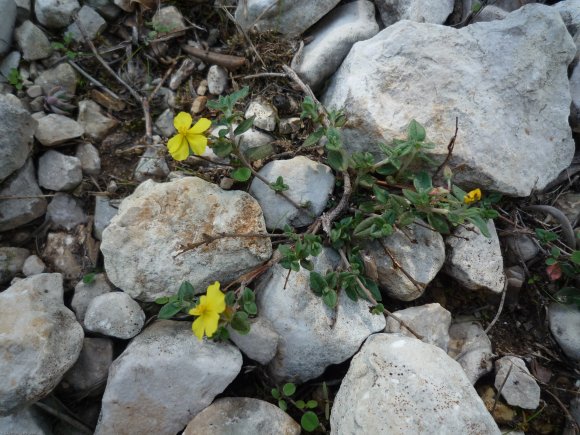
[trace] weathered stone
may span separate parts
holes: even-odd
[[[480,377],[492,370],[492,363],[491,359],[493,355],[491,342],[479,323],[475,322],[466,321],[455,323],[450,327],[449,332],[450,340],[448,348],[448,352],[449,356],[455,359],[462,367],[472,384],[475,384]]]
[[[0,417],[0,433],[5,434],[11,434],[18,435],[22,434],[31,435],[42,435],[51,434],[51,424],[44,414],[34,406],[28,406],[5,417]]]
[[[186,427],[183,435],[232,434],[266,434],[289,435],[299,435],[301,431],[300,425],[278,407],[267,402],[252,398],[224,398],[216,401],[193,418]]]
[[[494,383],[496,390],[501,391],[501,394],[509,405],[531,410],[535,409],[539,406],[540,396],[540,388],[527,368],[524,361],[519,358],[511,356],[505,356],[496,361],[496,375]]]
[[[268,102],[262,99],[258,99],[251,101],[244,115],[246,119],[254,117],[253,125],[264,130],[272,132],[276,129],[277,117],[277,111],[275,107]]]
[[[525,262],[535,257],[539,253],[539,248],[532,238],[526,235],[520,235],[509,236],[506,240],[508,251],[511,255],[511,264],[520,264],[521,260]]]
[[[443,0],[433,3],[428,0],[375,0],[375,3],[385,26],[389,26],[401,20],[409,20],[421,23],[426,23],[443,24],[454,9],[454,0]]]
[[[207,86],[210,93],[214,95],[218,95],[222,94],[226,90],[228,83],[228,74],[226,70],[220,66],[216,65],[212,65],[208,70],[207,81]]]
[[[36,129],[35,136],[36,138],[42,145],[50,147],[60,145],[77,138],[84,134],[85,130],[83,126],[74,120],[62,115],[56,114],[50,114],[38,120],[38,125]]]
[[[112,205],[110,200],[106,197],[102,196],[96,196],[95,200],[94,225],[93,230],[94,237],[98,240],[102,240],[102,233],[104,229],[108,226],[111,220],[118,212],[118,208]]]
[[[87,224],[88,218],[78,200],[72,196],[64,193],[57,193],[50,202],[47,208],[46,220],[50,221],[52,229],[59,229],[70,230],[81,224]]]
[[[76,153],[76,157],[80,160],[83,173],[91,175],[98,175],[101,170],[101,161],[98,150],[95,146],[90,143],[84,143],[77,146]]]
[[[123,201],[116,216],[104,231],[101,247],[108,276],[113,283],[137,300],[152,301],[159,297],[174,294],[185,279],[191,282],[197,292],[205,292],[206,287],[215,281],[228,282],[271,257],[271,241],[267,238],[219,238],[213,242],[188,250],[180,255],[176,255],[184,244],[202,242],[206,235],[216,235],[222,233],[265,233],[265,226],[260,208],[257,202],[246,193],[237,191],[227,192],[212,184],[195,177],[188,177],[163,184],[147,181],[139,186],[134,193]]]
[[[577,34],[580,27],[580,0],[565,0],[557,3],[553,6],[560,14],[570,34],[573,36]]]
[[[86,35],[90,40],[94,39],[105,30],[107,25],[105,20],[90,6],[84,5],[79,11],[75,22],[69,25],[66,31],[71,34],[73,39],[78,42],[84,42],[84,38],[77,23],[79,21]]]
[[[3,13],[0,16],[0,57],[9,51],[12,41],[12,32],[13,32],[16,20],[17,8],[14,0],[0,0],[0,9]]]
[[[157,27],[160,35],[170,33],[178,35],[180,31],[184,31],[187,27],[184,21],[183,15],[181,13],[175,6],[167,6],[159,9],[152,18],[153,25]]]
[[[350,151],[364,150],[380,155],[377,143],[391,143],[393,139],[402,137],[410,121],[415,118],[427,129],[429,141],[437,145],[427,152],[440,163],[447,154],[447,145],[455,127],[455,117],[459,119],[462,134],[456,143],[450,163],[452,167],[463,166],[464,170],[456,174],[454,181],[459,185],[474,185],[512,195],[527,196],[534,189],[542,189],[570,164],[574,151],[574,146],[568,121],[570,102],[567,67],[574,57],[576,48],[558,13],[548,6],[531,4],[512,13],[504,20],[467,26],[458,30],[448,27],[403,21],[390,26],[371,39],[355,44],[331,82],[322,101],[328,108],[344,108],[348,121],[342,132],[345,146]],[[539,57],[546,61],[537,63]]]
[[[39,184],[44,188],[56,191],[65,191],[72,190],[82,182],[82,172],[80,160],[75,157],[65,155],[53,150],[49,150],[40,157],[39,162],[38,174]]]
[[[25,276],[29,276],[36,275],[42,273],[46,270],[46,266],[42,260],[36,255],[30,255],[25,261],[22,267],[22,272]]]
[[[166,147],[162,145],[152,145],[147,147],[145,151],[139,160],[134,172],[134,178],[138,181],[143,181],[149,179],[161,180],[166,178],[170,171],[165,159],[166,151]]]
[[[197,414],[209,405],[217,394],[221,393],[238,374],[242,366],[242,357],[237,348],[226,343],[217,343],[210,341],[200,341],[192,334],[189,322],[165,321],[156,321],[132,341],[120,357],[114,361],[109,371],[109,376],[102,402],[102,409],[95,435],[134,433],[152,433],[160,435],[173,435],[178,432]]]
[[[275,356],[277,349],[279,340],[279,336],[270,321],[262,317],[258,317],[251,320],[251,328],[249,334],[242,335],[232,328],[228,328],[230,339],[245,355],[263,365],[268,364]]]
[[[10,75],[12,70],[14,69],[18,70],[20,63],[21,59],[21,55],[19,51],[12,51],[3,58],[0,62],[0,73],[2,77],[0,77],[0,82],[7,81]]]
[[[164,137],[169,138],[176,134],[176,131],[174,125],[174,120],[175,114],[172,109],[167,109],[159,115],[155,121],[154,126],[159,133]]]
[[[19,27],[15,30],[15,38],[25,60],[30,61],[44,59],[51,56],[53,50],[47,37],[41,29],[36,26],[30,21],[27,20]]]
[[[77,121],[82,127],[87,135],[96,141],[100,141],[118,125],[118,121],[102,114],[100,107],[98,104],[90,100],[84,100],[79,102],[79,111]]]
[[[179,87],[194,71],[196,66],[196,62],[190,58],[185,58],[181,63],[178,69],[171,76],[169,83],[169,88],[175,92]]]
[[[47,396],[60,381],[65,372],[74,364],[82,348],[83,333],[82,328],[76,321],[72,312],[64,306],[62,279],[61,274],[40,274],[19,281],[0,294],[0,361],[4,374],[0,379],[0,415],[5,415]]]
[[[140,332],[144,324],[145,318],[145,314],[137,302],[124,292],[110,292],[97,296],[91,300],[86,310],[83,325],[86,330],[103,334],[111,337],[123,339],[130,339]]]
[[[42,86],[44,94],[48,94],[55,87],[59,86],[67,92],[74,95],[76,90],[77,78],[77,74],[73,67],[66,63],[67,62],[59,64],[55,67],[45,71],[34,80],[34,84]]]
[[[17,274],[21,273],[26,259],[27,259],[30,253],[27,249],[15,247],[0,247],[0,284],[4,284],[10,282]]]
[[[75,288],[73,297],[71,301],[71,307],[80,323],[83,325],[86,311],[91,301],[98,296],[102,295],[111,291],[112,289],[108,282],[107,282],[105,274],[96,274],[91,282],[85,283],[83,280],[79,281]]]
[[[59,29],[65,27],[71,22],[71,18],[74,11],[80,8],[80,6],[77,0],[35,0],[35,5],[34,9],[37,20],[43,25],[51,29]]]
[[[480,13],[475,16],[472,22],[474,23],[481,22],[486,22],[505,19],[508,14],[508,12],[501,8],[497,6],[493,5],[486,5]]]
[[[580,331],[580,310],[571,304],[570,306],[554,303],[550,305],[548,312],[548,318],[550,330],[561,348],[568,357],[576,361],[580,361],[580,336],[577,331]]]
[[[84,4],[88,5],[95,9],[102,17],[109,20],[113,20],[119,16],[121,12],[120,8],[115,5],[111,0],[85,0]]]

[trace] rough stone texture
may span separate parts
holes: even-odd
[[[24,22],[26,20],[30,19],[31,15],[31,0],[14,0],[16,4],[17,8],[17,22],[20,23]]]
[[[8,96],[0,95],[0,131],[11,133],[0,135],[0,182],[22,167],[26,161],[32,149],[33,136],[37,123],[16,99]]]
[[[90,143],[84,143],[77,146],[76,153],[76,157],[80,160],[83,173],[91,175],[98,175],[101,170],[101,161],[98,150],[95,146]]]
[[[457,361],[462,367],[472,384],[475,384],[480,377],[492,370],[492,362],[491,360],[493,355],[491,342],[479,323],[469,321],[455,323],[450,327],[449,332],[450,339],[448,349],[449,356],[455,359],[458,355],[462,355]]]
[[[213,65],[209,68],[207,77],[208,87],[209,92],[214,95],[219,95],[223,93],[226,89],[228,84],[228,75],[227,71],[223,68],[217,65]]]
[[[419,334],[423,336],[422,341],[439,347],[447,353],[450,338],[449,335],[449,328],[451,324],[451,313],[437,303],[433,303],[415,307],[413,307],[393,312],[397,317],[408,325]],[[392,318],[388,316],[386,325],[385,332],[394,333],[400,333],[409,337],[414,337],[414,335]]]
[[[491,237],[487,238],[473,225],[460,226],[453,233],[456,237],[448,237],[446,241],[447,247],[447,258],[444,270],[466,288],[472,290],[486,290],[496,293],[502,293],[505,282],[505,276],[503,270],[503,260],[498,237],[493,220],[488,220],[488,227]]]
[[[421,23],[426,23],[443,24],[454,9],[454,0],[442,0],[435,2],[428,0],[374,0],[383,22],[385,26],[389,26],[401,20],[409,20]]]
[[[46,266],[42,260],[36,255],[30,255],[25,261],[22,267],[22,272],[25,276],[29,276],[36,275],[42,273],[46,270]]]
[[[325,305],[322,299],[314,294],[310,288],[310,273],[304,269],[290,273],[279,265],[274,265],[262,279],[257,295],[257,300],[259,316],[269,320],[280,337],[277,353],[268,367],[274,379],[304,382],[322,374],[328,365],[341,363],[353,355],[370,334],[383,330],[385,326],[384,316],[374,315],[369,312],[368,303],[362,300],[354,302],[342,291],[339,296],[336,309],[331,309]],[[312,258],[315,271],[323,275],[338,265],[340,261],[338,253],[325,247],[320,255]]]
[[[59,29],[65,27],[70,23],[73,12],[81,7],[80,6],[77,0],[35,0],[35,5],[34,9],[37,20],[44,26],[51,29]]]
[[[193,418],[184,431],[182,435],[199,435],[218,434],[222,435],[253,434],[301,435],[301,427],[287,414],[276,406],[264,401],[252,398],[224,398],[216,401]]]
[[[367,243],[363,251],[367,275],[378,282],[381,288],[388,296],[399,300],[408,301],[416,299],[422,295],[427,285],[437,274],[445,262],[445,248],[442,236],[438,233],[413,223],[403,231],[397,230],[389,237]],[[394,267],[391,259],[385,251],[385,247],[416,282],[414,283],[399,269]]]
[[[561,348],[568,357],[576,361],[580,361],[580,334],[577,333],[580,331],[580,310],[572,305],[564,305],[555,303],[549,306],[548,317],[550,330]]]
[[[313,222],[314,218],[322,214],[334,187],[334,176],[328,166],[315,162],[302,155],[288,160],[275,160],[265,165],[258,173],[264,177],[270,182],[275,182],[279,176],[283,177],[284,183],[290,187],[284,193],[299,205],[310,202],[309,211],[314,217],[308,215],[305,211],[299,210],[256,177],[252,182],[250,188],[250,194],[255,197],[262,208],[267,229],[283,229],[286,224],[296,227],[305,226]]]
[[[202,245],[176,256],[183,243],[197,243],[204,240],[204,234],[213,235],[223,233],[265,233],[265,226],[259,205],[250,195],[240,191],[229,192],[196,177],[188,177],[162,184],[147,180],[122,202],[118,213],[104,231],[101,247],[108,276],[111,281],[135,299],[153,302],[157,297],[173,295],[184,280],[188,280],[198,292],[205,292],[207,286],[215,281],[227,282],[269,259],[272,253],[270,240],[266,238],[221,238],[207,245]]]
[[[567,0],[556,3],[553,7],[555,9],[559,12],[570,34],[573,36],[577,34],[580,27],[580,0]]]
[[[223,391],[238,374],[242,366],[242,356],[238,349],[226,343],[217,343],[210,341],[200,341],[192,334],[190,322],[164,321],[156,321],[132,341],[120,357],[115,360],[110,369],[106,388],[102,402],[102,409],[95,435],[113,434],[126,435],[138,433],[149,433],[161,435],[173,435],[183,429],[190,420],[212,402],[215,396]]]
[[[293,57],[291,66],[303,80],[315,90],[320,88],[324,83],[338,68],[355,42],[369,39],[379,31],[379,27],[375,19],[375,7],[372,2],[365,0],[359,0],[336,8],[327,15],[314,26],[308,34],[314,39]]]
[[[246,119],[254,117],[253,125],[264,130],[272,132],[276,129],[277,117],[277,109],[267,101],[261,98],[259,98],[250,102],[250,103],[244,115]]]
[[[84,134],[85,130],[83,126],[74,120],[62,115],[56,114],[50,114],[38,120],[38,125],[35,134],[36,139],[44,146],[56,146],[77,138]]]
[[[411,434],[415,433],[430,434],[500,434],[499,429],[459,365],[445,354],[440,348],[399,334],[376,334],[369,338],[354,358],[335,398],[330,417],[331,433],[344,435],[390,433]]]
[[[47,207],[47,202],[44,197],[38,196],[43,194],[37,183],[34,167],[32,160],[28,160],[22,168],[2,183],[2,187],[0,190],[0,196],[29,196],[34,197],[29,199],[14,199],[0,200],[0,231],[5,231],[13,229],[30,222],[44,214]]]
[[[96,196],[95,199],[95,207],[94,222],[93,233],[94,237],[98,240],[102,240],[102,235],[103,231],[109,224],[112,219],[118,212],[118,208],[111,205],[111,201],[106,197],[102,196]]]
[[[83,36],[79,29],[77,22],[80,22],[88,38],[92,40],[104,31],[107,25],[105,20],[90,6],[84,5],[78,12],[78,17],[76,21],[70,25],[68,27],[66,32],[70,33],[75,41],[80,42],[84,42]]]
[[[521,261],[528,261],[535,257],[539,253],[539,248],[532,238],[526,235],[521,235],[517,235],[506,237],[506,242],[509,254],[511,254],[509,259],[511,264],[520,264]]]
[[[280,2],[277,0],[249,0],[246,2],[239,3],[235,13],[236,20],[244,30],[248,31],[249,29],[254,28],[261,32],[270,30],[279,32],[287,36],[297,36],[301,34],[334,8],[341,0],[318,0],[314,2],[310,0],[300,0]]]
[[[184,21],[183,15],[181,13],[175,6],[168,6],[160,9],[156,12],[152,19],[153,25],[160,29],[159,32],[162,35],[168,33],[178,32],[186,29],[187,27]]]
[[[15,38],[25,60],[30,61],[44,59],[51,56],[53,50],[47,37],[41,29],[36,26],[30,21],[27,20],[19,27],[15,30]]]
[[[329,108],[344,108],[348,122],[343,132],[344,142],[349,150],[366,150],[379,155],[378,142],[391,143],[393,139],[402,137],[411,119],[416,118],[426,129],[429,141],[437,146],[428,152],[435,160],[442,161],[447,154],[447,144],[454,131],[456,117],[460,119],[461,138],[456,141],[450,166],[463,165],[465,169],[454,178],[458,185],[472,184],[482,188],[519,196],[528,196],[532,189],[541,189],[570,164],[575,149],[567,119],[570,109],[570,94],[566,68],[575,55],[576,48],[558,13],[548,6],[532,4],[512,13],[504,20],[471,25],[459,30],[443,26],[402,21],[390,26],[369,40],[355,44],[331,82],[322,102]]]
[[[111,291],[112,289],[108,282],[107,282],[105,274],[97,274],[92,282],[86,284],[83,280],[79,281],[75,288],[73,297],[71,301],[71,307],[80,323],[83,325],[86,311],[91,301],[98,296],[102,295]]]
[[[40,157],[39,161],[38,174],[39,184],[44,188],[56,191],[65,191],[72,190],[82,182],[82,172],[80,160],[75,157],[65,155],[53,150],[49,150]]]
[[[5,417],[0,417],[0,433],[4,434],[17,435],[23,434],[30,435],[44,435],[51,434],[51,424],[43,413],[33,406],[30,406]]]
[[[0,0],[0,10],[2,11],[2,15],[0,15],[0,57],[9,51],[12,41],[12,34],[16,20],[17,9],[14,0]]]
[[[9,282],[18,274],[22,272],[24,264],[30,253],[27,249],[15,247],[0,247],[0,284],[4,284]]]
[[[501,8],[494,5],[488,5],[473,19],[472,23],[481,22],[486,22],[505,19],[508,14],[508,12]]]
[[[167,109],[161,113],[155,121],[154,126],[157,131],[164,137],[169,138],[173,136],[176,132],[175,128],[173,123],[175,115],[174,111],[171,109]]]
[[[21,55],[19,51],[12,51],[3,58],[0,62],[0,74],[4,77],[0,77],[0,82],[7,80],[9,76],[12,69],[18,69],[21,59]]]
[[[166,178],[170,171],[165,158],[167,151],[165,146],[161,145],[152,145],[147,147],[145,151],[139,160],[134,172],[134,178],[138,181],[144,181],[148,179],[155,179],[160,180]]]
[[[96,141],[101,141],[112,129],[118,125],[118,121],[102,114],[99,105],[91,100],[83,100],[78,103],[79,107],[77,122],[81,125],[84,130],[85,134]]]
[[[535,409],[539,406],[540,396],[540,388],[530,373],[525,363],[522,359],[511,356],[505,356],[496,361],[496,375],[494,385],[497,391],[501,390],[501,394],[509,405],[531,410]],[[508,371],[510,371],[507,380]]]
[[[90,302],[85,313],[84,322],[84,326],[86,330],[103,334],[109,336],[122,339],[128,339],[133,337],[140,332],[144,324],[145,318],[145,314],[137,302],[124,292],[110,292],[95,297]]]
[[[270,321],[262,317],[257,317],[256,319],[252,319],[250,332],[244,336],[240,334],[232,328],[228,329],[231,340],[245,355],[263,365],[268,364],[274,357],[276,353],[279,341],[279,336]]]
[[[46,220],[50,220],[52,229],[61,229],[70,230],[74,228],[78,225],[87,223],[88,218],[78,200],[72,196],[64,193],[57,193],[50,202],[47,208]]]
[[[40,274],[19,281],[0,294],[0,364],[3,368],[4,375],[0,378],[0,415],[5,415],[47,396],[60,381],[65,372],[74,364],[82,348],[83,332],[71,311],[64,306],[62,279],[61,274]]]
[[[34,84],[42,87],[44,93],[48,94],[54,87],[61,86],[63,90],[71,94],[75,94],[77,79],[77,74],[73,67],[64,62],[59,64],[55,67],[45,71],[34,80]]]

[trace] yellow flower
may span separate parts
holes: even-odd
[[[224,312],[226,307],[225,300],[225,295],[220,290],[220,283],[216,281],[216,282],[208,287],[206,295],[201,296],[199,304],[188,312],[192,315],[198,316],[192,324],[192,330],[199,340],[202,340],[204,333],[208,337],[212,337],[217,330],[220,317],[220,313]]]
[[[478,188],[477,188],[469,192],[464,196],[463,200],[465,204],[471,204],[477,201],[481,200],[482,194],[480,189]]]
[[[170,153],[173,158],[178,161],[185,160],[189,155],[189,149],[191,148],[192,152],[197,155],[202,155],[206,149],[207,143],[207,139],[202,133],[206,131],[211,125],[211,121],[205,118],[200,118],[191,128],[192,120],[192,116],[185,112],[180,112],[174,119],[174,126],[178,133],[169,140],[167,145]]]

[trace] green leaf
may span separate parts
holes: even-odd
[[[342,144],[340,135],[339,130],[333,127],[327,128],[326,135],[328,141],[325,145],[326,150],[331,150],[338,151],[342,148]]]
[[[453,184],[452,188],[452,192],[456,199],[462,203],[464,202],[464,198],[467,194],[467,192],[466,192],[457,186]]]
[[[287,405],[285,400],[281,399],[278,401],[278,405],[281,410],[286,411],[287,409]]]
[[[245,335],[249,333],[251,328],[250,324],[248,320],[248,314],[243,311],[237,311],[234,315],[231,322],[231,327],[241,334],[241,335]]]
[[[332,309],[336,307],[338,301],[338,297],[336,291],[331,289],[324,293],[322,297],[323,301],[328,307]]]
[[[382,302],[371,308],[371,313],[377,315],[383,314],[384,310],[384,304],[383,306]]]
[[[258,312],[256,303],[254,302],[245,302],[243,306],[245,312],[249,315],[255,316],[257,313]]]
[[[325,131],[323,127],[320,127],[314,132],[309,135],[304,142],[302,146],[302,147],[306,148],[311,147],[317,144],[319,141],[324,135]]]
[[[330,166],[337,171],[341,172],[346,170],[348,167],[348,162],[344,155],[344,151],[340,151],[330,150],[327,156],[327,161]]]
[[[557,260],[554,258],[550,257],[545,260],[545,264],[549,266],[552,265],[553,265],[557,263]]]
[[[291,383],[286,383],[285,385],[284,383],[282,390],[285,396],[289,397],[293,395],[296,392],[296,388],[295,384]]]
[[[372,187],[376,200],[382,204],[386,204],[389,195],[387,191],[375,185],[372,186]]]
[[[415,120],[413,119],[410,123],[407,129],[407,133],[408,139],[417,142],[424,141],[426,137],[426,133],[424,127]]]
[[[230,155],[233,150],[233,146],[230,141],[224,138],[219,138],[211,144],[211,148],[218,157],[224,158]]]
[[[236,302],[236,298],[235,293],[234,291],[228,291],[225,295],[225,301],[227,306],[234,306]]]
[[[272,394],[273,398],[277,400],[281,398],[281,396],[279,390],[277,388],[273,388],[271,391],[271,396]]]
[[[479,216],[474,216],[472,217],[468,217],[467,220],[474,224],[480,231],[485,237],[490,238],[491,236],[487,225],[487,221],[486,221]]]
[[[170,319],[182,310],[182,306],[176,301],[167,304],[163,306],[160,310],[158,314],[158,318],[161,319]]]
[[[237,136],[242,134],[249,130],[252,126],[255,118],[255,116],[254,116],[247,119],[246,119],[238,125],[234,131],[234,135]]]
[[[163,305],[167,304],[169,302],[170,298],[166,296],[158,298],[155,301],[156,304]]]
[[[571,261],[576,264],[580,265],[580,251],[576,250],[578,251],[573,251],[570,257],[570,261]]]
[[[431,177],[427,172],[421,171],[414,177],[413,182],[417,192],[430,192],[433,188]]]
[[[417,204],[421,203],[421,198],[420,194],[417,193],[407,189],[402,189],[403,196],[413,204]]]
[[[557,258],[559,257],[561,253],[560,249],[556,247],[552,247],[550,252],[552,257]]]
[[[306,407],[306,403],[302,400],[297,400],[295,404],[297,408],[301,410],[305,408]]]
[[[309,271],[311,271],[314,269],[314,265],[311,260],[301,259],[300,262],[301,267]]]
[[[360,238],[364,238],[371,234],[375,227],[379,227],[383,224],[383,220],[377,216],[373,216],[365,219],[356,226],[353,232],[353,236]]]
[[[397,221],[399,226],[403,227],[409,225],[413,223],[415,219],[415,216],[413,212],[409,211],[408,211],[406,212],[405,212],[400,215],[399,216]]]
[[[229,95],[229,97],[232,106],[238,101],[246,97],[249,93],[249,88],[250,87],[246,86],[241,89]]]
[[[183,281],[178,291],[178,299],[180,302],[187,301],[192,301],[195,295],[194,288],[191,283],[187,281]]]
[[[441,216],[431,213],[427,215],[427,217],[428,223],[438,232],[442,234],[448,234],[450,233],[450,229],[446,219]]]
[[[545,243],[546,243],[558,240],[558,236],[556,233],[538,228],[536,228],[535,231],[536,235],[540,241],[540,242]]]
[[[308,411],[302,416],[301,421],[301,425],[304,430],[308,432],[311,432],[318,428],[319,424],[319,420],[317,416],[314,412],[310,411]]]
[[[238,181],[243,182],[247,181],[251,176],[251,174],[252,174],[250,169],[245,167],[241,167],[243,168],[238,168],[234,170],[231,174],[232,178]]]
[[[90,284],[95,280],[96,276],[96,274],[94,273],[89,273],[85,275],[84,274],[82,281],[86,284]]]
[[[572,287],[565,287],[554,294],[554,298],[560,302],[566,304],[577,304],[580,308],[580,289]]]
[[[242,300],[245,302],[254,302],[255,300],[255,293],[249,288],[245,287],[242,293]]]
[[[306,407],[310,409],[316,408],[318,406],[318,402],[315,400],[310,400],[306,403]]]
[[[285,184],[282,176],[278,176],[275,183],[270,183],[270,187],[276,192],[281,192],[285,191],[289,189],[289,185]]]

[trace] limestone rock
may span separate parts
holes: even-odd
[[[279,336],[270,321],[263,317],[258,317],[251,320],[251,328],[249,333],[245,335],[240,334],[232,328],[228,329],[231,340],[245,355],[263,365],[268,364],[274,357],[276,353],[279,341]]]
[[[107,227],[112,219],[118,212],[118,208],[112,205],[111,201],[106,197],[97,196],[95,199],[95,203],[94,224],[93,231],[94,237],[98,240],[102,240],[102,234],[103,230]]]
[[[134,178],[138,181],[144,181],[148,179],[154,179],[161,180],[167,177],[170,171],[166,161],[165,156],[167,151],[165,146],[161,145],[149,145],[146,149],[142,156],[140,158],[134,172]]]
[[[4,284],[10,282],[14,276],[22,272],[24,264],[30,253],[27,249],[15,247],[0,247],[0,284]]]
[[[182,13],[174,6],[167,6],[159,9],[152,18],[153,25],[160,29],[159,32],[161,36],[167,33],[171,33],[174,34],[178,32],[183,31],[187,28]]]
[[[228,74],[226,70],[222,67],[217,65],[213,65],[209,68],[207,77],[208,89],[211,94],[215,95],[219,95],[223,93],[226,89],[228,84]]]
[[[70,23],[73,12],[81,7],[80,6],[77,0],[36,0],[34,8],[37,20],[43,25],[51,29],[59,29],[65,27]]]
[[[255,100],[251,101],[244,115],[246,119],[254,117],[253,125],[267,131],[272,132],[276,129],[277,117],[277,110],[273,105],[263,99],[260,98]]]
[[[75,22],[68,26],[67,32],[71,34],[73,39],[78,42],[84,43],[84,38],[77,23],[79,21],[87,37],[91,40],[95,39],[100,34],[104,31],[107,25],[105,20],[90,6],[85,5],[78,11],[78,15]]]
[[[472,384],[475,384],[480,377],[492,370],[492,364],[491,360],[493,356],[491,342],[479,323],[468,321],[454,323],[449,330],[450,340],[448,350],[449,356],[455,359],[462,367]]]
[[[50,202],[47,208],[46,220],[50,221],[52,229],[57,229],[72,230],[78,225],[87,223],[88,218],[78,200],[72,196],[64,193],[57,193]]]
[[[82,179],[82,172],[80,160],[75,157],[65,155],[53,150],[49,150],[40,157],[39,161],[38,174],[39,184],[44,188],[56,191],[68,191],[73,189],[81,183]]]
[[[95,146],[90,143],[84,143],[77,146],[76,152],[76,156],[80,161],[82,170],[84,174],[94,175],[98,175],[101,170],[101,161],[98,150]]]
[[[501,394],[509,405],[531,410],[535,409],[539,406],[540,396],[540,388],[527,368],[524,361],[519,358],[511,356],[505,356],[496,361],[496,375],[494,384],[497,391],[501,390]],[[509,371],[509,378],[507,376]]]
[[[427,0],[375,0],[375,3],[385,26],[389,26],[401,20],[409,20],[421,23],[426,23],[443,24],[454,9],[454,0],[441,0],[434,3]]]
[[[99,105],[91,100],[83,100],[79,102],[79,109],[77,121],[82,127],[87,136],[88,136],[96,141],[101,141],[106,135],[110,133],[113,128],[118,125],[118,121],[102,114],[101,110]]]
[[[85,130],[83,126],[74,120],[62,115],[56,114],[50,114],[38,120],[38,125],[35,134],[36,139],[43,145],[50,147],[60,145],[66,142],[77,138],[84,134]]]
[[[35,79],[34,84],[42,87],[44,93],[47,94],[55,87],[59,86],[67,92],[74,95],[76,90],[77,78],[77,74],[73,67],[65,62],[57,65],[56,67],[46,70]]]
[[[566,355],[573,360],[580,361],[580,336],[578,332],[580,329],[580,310],[572,305],[565,305],[554,303],[549,307],[548,314],[548,318],[550,330],[552,334]]]
[[[87,308],[84,319],[84,326],[86,330],[103,334],[111,337],[123,339],[128,339],[133,337],[139,333],[143,327],[145,320],[145,314],[137,302],[130,298],[130,296],[123,292],[110,292],[97,296],[91,300]]]
[[[5,417],[0,417],[0,433],[7,434],[13,434],[42,435],[51,434],[51,423],[43,413],[34,406],[28,406]]]
[[[30,61],[44,59],[51,56],[53,50],[47,37],[41,29],[36,26],[30,21],[27,20],[19,27],[15,30],[15,38],[18,45],[22,52],[22,55],[25,60]]]
[[[557,3],[553,6],[560,14],[563,21],[568,29],[569,33],[573,36],[577,34],[580,27],[580,0],[565,0]]]
[[[30,255],[25,261],[22,267],[22,272],[25,276],[29,276],[36,275],[42,273],[46,270],[46,266],[42,260],[36,255]]]
[[[112,289],[108,282],[107,282],[105,274],[96,274],[91,282],[85,283],[83,280],[79,281],[75,288],[73,297],[71,301],[71,307],[80,323],[83,325],[86,311],[91,301],[98,296],[110,292]]]

